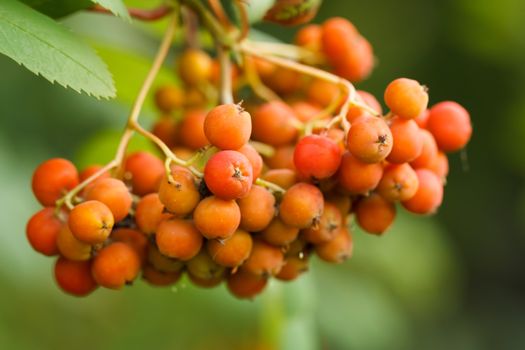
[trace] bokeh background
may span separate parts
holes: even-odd
[[[316,22],[337,14],[349,18],[374,45],[379,64],[370,79],[359,86],[380,97],[387,83],[400,75],[415,78],[429,86],[432,103],[453,98],[471,111],[475,134],[464,155],[453,154],[444,205],[435,217],[423,218],[401,213],[393,228],[384,237],[376,238],[355,230],[355,257],[341,266],[329,266],[315,259],[311,271],[295,283],[272,283],[265,294],[253,301],[239,301],[231,297],[224,286],[211,290],[198,290],[184,279],[171,289],[153,289],[140,281],[120,292],[99,290],[87,299],[70,298],[57,289],[51,275],[53,261],[33,253],[25,239],[25,222],[39,208],[30,191],[30,177],[35,166],[45,159],[56,156],[72,158],[80,167],[90,162],[102,163],[110,158],[134,96],[154,52],[159,34],[158,29],[143,25],[128,25],[114,18],[86,14],[70,16],[63,22],[95,45],[114,73],[120,96],[114,101],[99,101],[50,84],[4,57],[0,58],[0,349],[15,349],[411,349],[525,349],[525,107],[525,2],[521,0],[392,0],[347,1],[325,0]],[[282,40],[290,40],[296,31],[269,25],[257,26]],[[145,125],[152,122],[155,114],[150,101],[143,114]],[[173,80],[168,66],[158,82]],[[137,139],[133,147],[149,147],[144,140]],[[128,1],[132,4],[151,5],[151,1]]]

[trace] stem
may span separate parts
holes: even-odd
[[[245,76],[248,82],[254,93],[262,99],[269,102],[275,100],[280,101],[281,99],[277,94],[265,85],[261,80],[257,71],[253,58],[248,56],[249,55],[244,55],[243,64],[244,62],[244,70]]]
[[[275,193],[283,194],[287,191],[277,185],[268,181],[258,178],[255,182],[255,184],[266,188],[271,191]]]
[[[230,55],[228,50],[218,45],[217,49],[220,66],[220,104],[229,104],[234,103],[233,95],[232,90],[232,71]]]
[[[162,5],[156,8],[150,9],[129,8],[127,9],[130,16],[133,18],[144,21],[155,21],[163,18],[172,12],[173,8],[166,5]],[[87,10],[89,11],[104,14],[113,15],[113,13],[105,8],[99,5],[95,5]]]
[[[239,42],[243,40],[247,37],[249,33],[250,25],[248,15],[246,8],[246,3],[241,0],[235,0],[234,3],[237,8],[239,11],[241,22],[241,31],[239,36],[238,39]]]
[[[277,56],[290,59],[296,61],[301,61],[310,64],[320,64],[324,63],[324,59],[318,54],[309,50],[295,45],[283,43],[273,42],[260,42],[246,41],[242,44],[247,44],[254,48],[256,48],[259,53],[267,55]]]
[[[208,0],[208,3],[213,12],[219,21],[224,27],[228,29],[228,30],[233,28],[233,26],[231,22],[225,12],[220,0]]]
[[[105,172],[115,168],[115,174],[120,175],[122,172],[122,165],[129,142],[138,125],[137,121],[146,97],[156,76],[159,72],[160,68],[166,57],[172,42],[177,24],[177,16],[174,15],[167,29],[151,68],[141,88],[128,118],[127,126],[122,136],[113,160],[107,164],[94,174],[85,180],[70,191],[63,197],[56,202],[56,209],[58,213],[62,206],[66,205],[69,209],[73,208],[72,200],[80,191],[99,177]]]

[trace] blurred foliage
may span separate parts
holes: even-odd
[[[52,261],[31,252],[23,234],[26,220],[38,207],[28,188],[33,168],[41,161],[52,156],[72,157],[79,166],[108,160],[137,90],[158,42],[161,25],[128,24],[108,16],[74,15],[64,22],[92,42],[109,65],[119,90],[116,102],[97,101],[51,85],[0,56],[0,187],[0,221],[4,224],[0,234],[0,281],[3,296],[0,300],[0,349],[287,349],[520,349],[525,347],[525,310],[523,268],[525,261],[525,157],[521,140],[525,137],[524,48],[523,0],[457,0],[325,1],[316,22],[337,14],[351,19],[374,46],[379,64],[370,80],[360,85],[380,98],[385,85],[396,76],[416,77],[430,87],[432,103],[451,98],[465,105],[472,113],[475,133],[465,161],[458,155],[451,156],[451,173],[446,189],[445,203],[436,218],[422,218],[401,213],[392,230],[382,238],[368,236],[354,227],[355,257],[341,266],[326,265],[314,258],[311,271],[294,283],[273,282],[264,294],[252,303],[231,298],[224,286],[211,290],[196,289],[185,279],[173,289],[162,290],[149,287],[141,281],[119,293],[101,289],[86,299],[76,299],[59,292],[51,277]],[[290,40],[295,30],[269,25],[256,26],[283,40]],[[173,81],[173,56],[156,84]],[[155,114],[150,100],[143,115],[145,126],[151,123]],[[152,147],[138,137],[133,147]],[[127,4],[150,6],[145,0],[133,0]]]

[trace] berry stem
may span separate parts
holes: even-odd
[[[252,58],[247,55],[244,55],[243,60],[243,65],[245,77],[247,81],[254,93],[262,99],[266,101],[273,101],[275,100],[280,101],[281,99],[276,93],[269,88],[262,82],[256,69],[255,64],[252,59]]]
[[[275,148],[267,144],[261,142],[255,141],[249,141],[250,145],[253,146],[256,151],[262,155],[266,157],[272,157],[275,153]]]
[[[220,0],[208,0],[208,3],[212,11],[219,21],[224,27],[228,29],[232,29],[233,27],[232,23],[231,22],[225,12]]]
[[[131,17],[143,21],[155,21],[163,18],[170,14],[173,10],[173,7],[166,5],[162,5],[155,8],[151,9],[127,8],[128,12]],[[89,11],[104,14],[113,15],[113,13],[105,8],[99,5],[95,5],[87,10]]]
[[[232,90],[232,72],[230,54],[230,50],[225,49],[217,42],[217,50],[220,66],[220,103],[225,104],[229,104],[234,103],[234,100]]]
[[[248,36],[250,28],[250,25],[248,15],[246,8],[246,2],[245,2],[241,0],[234,0],[234,3],[237,8],[239,12],[241,24],[241,29],[240,34],[238,40],[239,42],[243,40]]]
[[[266,188],[272,192],[275,193],[283,194],[287,191],[286,190],[275,184],[271,182],[258,178],[255,182],[255,184]]]

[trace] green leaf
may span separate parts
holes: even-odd
[[[117,16],[122,18],[128,21],[131,21],[128,11],[122,0],[90,0],[94,3],[98,4],[107,9]]]
[[[40,74],[51,82],[57,82],[66,87],[70,87],[78,92],[83,91],[90,95],[106,98],[114,97],[116,93],[112,77],[104,63],[88,45],[84,43],[68,30],[48,17],[37,12],[22,3],[12,0],[1,0],[0,5],[0,53],[4,54],[36,74]]]
[[[53,18],[59,18],[81,10],[83,10],[93,5],[92,4],[91,0],[20,0],[24,3],[38,11],[49,16]]]

